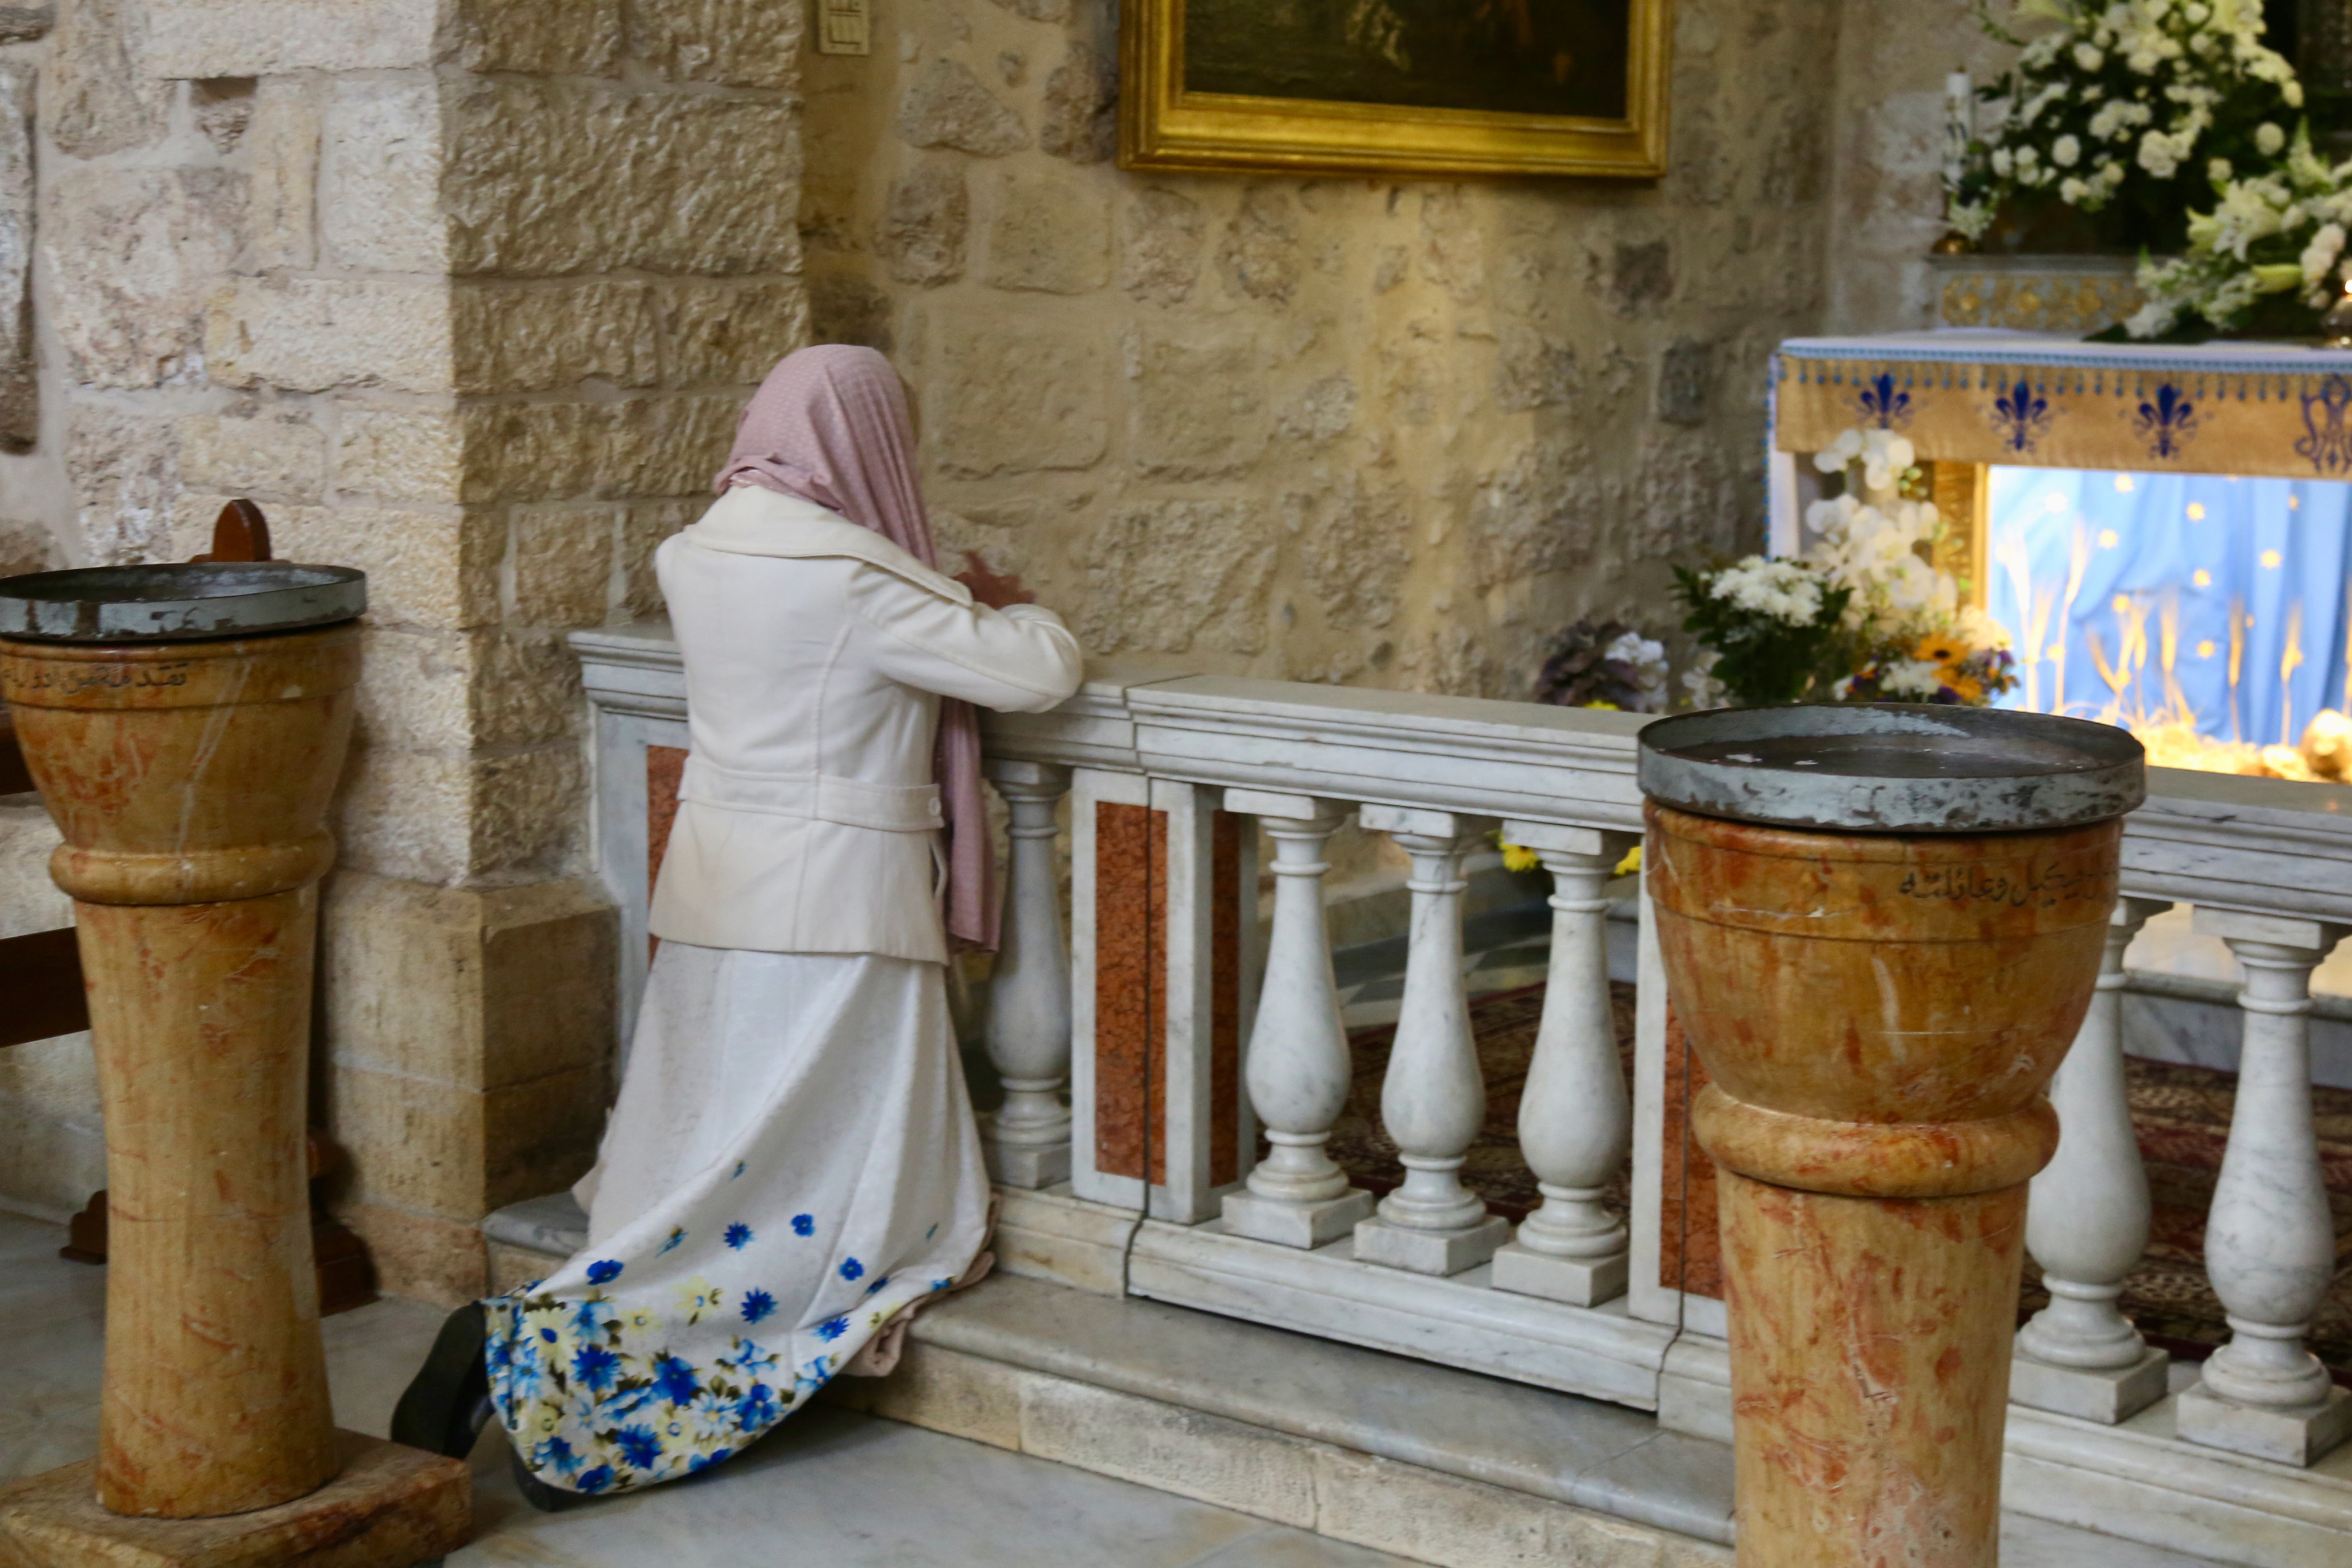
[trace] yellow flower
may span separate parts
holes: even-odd
[[[1612,875],[1620,876],[1638,874],[1643,868],[1643,847],[1637,843],[1623,858],[1614,868]]]
[[[1619,704],[1603,700],[1595,700],[1580,705],[1586,710],[1622,710]]]
[[[678,1310],[688,1315],[688,1321],[690,1324],[705,1312],[717,1311],[721,1302],[721,1290],[704,1277],[698,1276],[677,1287],[676,1297]]]
[[[1941,636],[1933,636],[1921,639],[1913,651],[1913,658],[1948,667],[1963,660],[1969,656],[1969,650],[1956,638]]]
[[[1531,849],[1504,841],[1500,846],[1506,868],[1513,872],[1524,872],[1535,870],[1541,865],[1540,857]]]

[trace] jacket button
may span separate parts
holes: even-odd
[[[942,815],[942,806],[940,801],[935,797],[928,802],[927,809],[929,816],[936,817]]]

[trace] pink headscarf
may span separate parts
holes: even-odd
[[[713,484],[717,492],[750,484],[813,501],[890,541],[929,567],[939,563],[915,469],[913,435],[902,383],[882,354],[865,347],[829,343],[803,349],[786,357],[772,370],[744,410],[729,459]],[[988,950],[998,946],[999,906],[994,889],[995,868],[981,789],[981,747],[977,711],[965,700],[942,699],[934,767],[941,790],[948,846],[946,925],[950,936]]]

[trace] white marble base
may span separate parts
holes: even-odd
[[[1036,1191],[1070,1179],[1071,1153],[1067,1141],[1050,1145],[1001,1144],[989,1135],[993,1125],[989,1118],[982,1118],[983,1162],[991,1180],[1002,1185]]]
[[[1515,1240],[1499,1248],[1493,1257],[1493,1284],[1499,1289],[1544,1298],[1580,1307],[1599,1306],[1626,1293],[1630,1263],[1625,1253],[1600,1258],[1569,1258],[1534,1251]]]
[[[1341,1237],[1372,1215],[1377,1202],[1373,1194],[1354,1188],[1338,1197],[1305,1205],[1265,1198],[1245,1191],[1227,1194],[1223,1201],[1223,1220],[1227,1233],[1288,1247],[1312,1249]]]
[[[2315,1405],[2286,1409],[2268,1409],[2235,1404],[2207,1393],[2200,1384],[2184,1391],[2176,1401],[2178,1436],[2186,1440],[2283,1464],[2305,1468],[2352,1436],[2352,1391],[2332,1386],[2326,1400]]]
[[[2059,1366],[2020,1353],[2013,1356],[2011,1378],[2011,1400],[2014,1404],[2114,1426],[2159,1401],[2168,1392],[2169,1357],[2166,1352],[2150,1348],[2134,1365],[2118,1369],[2093,1370]]]
[[[1488,1261],[1511,1237],[1512,1226],[1499,1216],[1490,1215],[1482,1222],[1462,1230],[1429,1231],[1406,1228],[1376,1217],[1365,1220],[1355,1227],[1353,1255],[1357,1260],[1439,1277],[1453,1276]]]

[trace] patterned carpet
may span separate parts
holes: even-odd
[[[2204,1225],[2228,1132],[2236,1080],[2229,1072],[2129,1058],[2129,1090],[2155,1202],[2153,1236],[2147,1258],[2127,1281],[2122,1305],[2151,1342],[2184,1359],[2199,1360],[2229,1336],[2224,1313],[2201,1268]],[[1517,1222],[1539,1201],[1533,1176],[1519,1160],[1515,1120],[1541,1012],[1543,987],[1537,984],[1474,1000],[1471,1016],[1489,1097],[1486,1124],[1466,1159],[1463,1180],[1497,1212]],[[2310,1345],[2347,1385],[2352,1385],[2352,1089],[2317,1088],[2314,1091],[2323,1160],[2336,1224],[2339,1268],[2336,1284],[2314,1325]],[[1361,1186],[1385,1194],[1402,1180],[1394,1145],[1380,1129],[1379,1098],[1394,1032],[1392,1024],[1353,1030],[1356,1071],[1351,1095],[1329,1145],[1334,1157]],[[1633,1026],[1633,986],[1615,984],[1612,991],[1620,1052],[1631,1081]],[[2036,1310],[2047,1301],[2030,1260],[2020,1315]],[[1609,1200],[1622,1214],[1627,1202],[1627,1178],[1621,1173]]]

